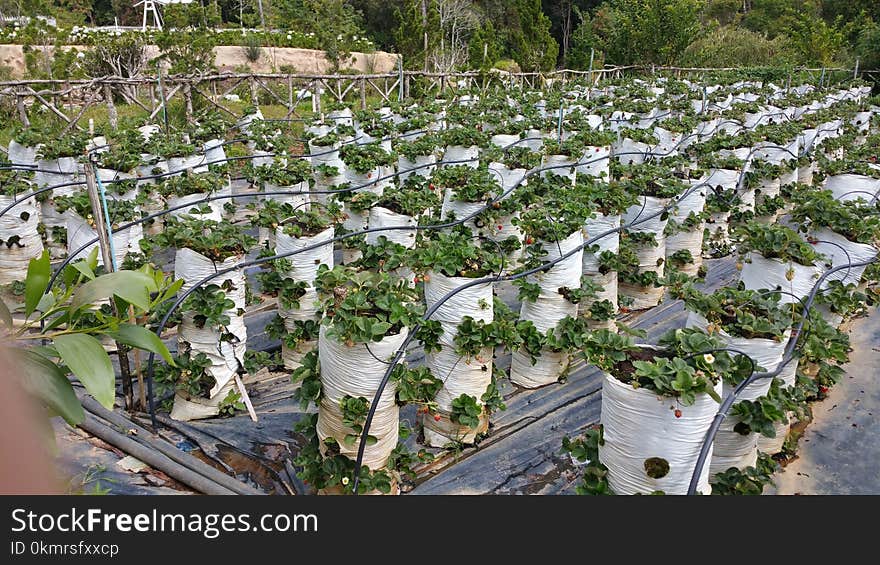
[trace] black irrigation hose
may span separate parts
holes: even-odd
[[[708,452],[724,418],[736,399],[746,388],[757,380],[775,377],[781,373],[783,368],[795,358],[794,350],[797,345],[814,299],[824,281],[833,273],[854,267],[866,266],[874,262],[877,258],[867,261],[837,266],[826,271],[816,282],[806,300],[801,318],[784,351],[783,358],[776,368],[768,372],[754,373],[738,385],[723,401],[714,419],[707,432],[692,475],[687,494],[692,495],[696,494],[699,478],[708,456]]]

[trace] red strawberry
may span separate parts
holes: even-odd
[[[679,419],[682,415],[682,411],[680,409],[676,409],[674,412],[674,416]]]
[[[441,420],[441,416],[439,414],[435,414],[437,415],[434,415],[434,420],[438,422]]]

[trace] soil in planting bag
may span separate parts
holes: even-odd
[[[609,178],[610,172],[610,154],[611,150],[610,146],[587,146],[583,157],[579,159],[575,169],[577,173],[599,178]]]
[[[869,176],[850,174],[827,176],[822,190],[829,190],[834,195],[835,199],[843,202],[861,199],[866,201],[870,201],[880,193],[880,180]]]
[[[385,336],[380,342],[358,343],[348,346],[328,335],[328,326],[322,325],[320,329],[318,350],[323,394],[319,408],[317,431],[322,446],[327,437],[336,438],[342,454],[352,459],[356,458],[360,437],[345,439],[357,433],[342,423],[341,400],[346,396],[357,398],[363,397],[372,403],[388,364],[407,336],[407,331]],[[392,451],[396,447],[398,440],[399,412],[395,400],[396,384],[391,379],[382,393],[369,432],[377,441],[365,448],[363,463],[373,470],[379,469],[385,466]]]
[[[777,259],[766,259],[760,253],[750,252],[743,261],[740,279],[746,290],[780,290],[785,291],[780,298],[780,303],[786,304],[800,300],[808,295],[819,278],[826,271],[823,266],[815,265],[805,266],[792,262],[783,262]]]
[[[178,197],[174,196],[168,197],[166,201],[167,209],[182,206],[168,213],[168,216],[182,218],[194,218],[204,220],[209,220],[219,222],[223,221],[223,199],[218,199],[205,202],[205,198],[216,194],[198,193]],[[193,210],[199,210],[204,209],[210,211],[203,213]]]
[[[396,213],[386,208],[379,206],[375,206],[369,209],[368,224],[369,229],[373,229],[393,227],[414,226],[418,225],[417,220],[411,216],[403,214]],[[366,242],[371,245],[376,245],[379,238],[383,236],[390,241],[401,245],[408,249],[414,247],[416,238],[416,231],[413,229],[396,229],[377,232],[370,232],[366,234]]]
[[[676,398],[660,396],[654,390],[636,389],[605,373],[603,380],[601,410],[604,443],[599,445],[599,461],[608,468],[609,487],[618,495],[649,494],[658,490],[670,495],[685,495],[706,435],[720,405],[706,393],[697,394],[694,405],[682,406]],[[703,467],[697,487],[698,493],[710,494],[708,465]],[[675,417],[676,408],[680,410],[681,417]],[[721,392],[718,384],[716,391]]]
[[[558,323],[567,316],[577,317],[578,307],[559,294],[558,289],[562,287],[579,288],[584,251],[580,250],[552,267],[549,271],[537,273],[528,277],[528,282],[539,285],[540,293],[536,301],[522,301],[520,319],[526,321],[531,321],[539,332],[544,333],[555,328]],[[535,388],[556,382],[568,366],[569,356],[568,352],[556,352],[545,349],[533,365],[527,352],[521,351],[513,352],[510,378],[512,383],[528,388]],[[542,246],[547,253],[543,260],[551,261],[565,255],[583,243],[583,234],[578,230],[561,242],[543,242]]]
[[[461,146],[447,146],[444,150],[441,162],[445,165],[456,166],[465,165],[474,168],[478,168],[479,164],[478,158],[480,153],[480,148],[477,146],[471,146],[467,147]]]
[[[432,175],[436,168],[437,157],[432,154],[430,155],[416,156],[415,161],[411,161],[402,155],[398,155],[397,167],[399,174],[398,176],[399,182],[403,183],[410,175],[416,175],[428,178]]]
[[[454,337],[457,333],[457,325],[441,322],[443,329],[439,342],[442,350],[425,354],[425,362],[432,374],[443,382],[443,386],[435,397],[441,418],[437,421],[431,413],[423,420],[426,444],[433,447],[443,447],[454,441],[465,443],[473,443],[475,437],[483,426],[479,425],[473,428],[451,422],[452,402],[463,394],[476,398],[478,404],[482,405],[481,397],[486,391],[492,380],[493,348],[489,347],[483,348],[477,356],[461,355],[455,351]]]
[[[44,248],[41,238],[37,230],[40,220],[40,213],[37,201],[32,197],[19,203],[0,217],[0,284],[9,284],[15,281],[24,281],[27,276],[28,265],[31,259],[35,259],[41,256]],[[0,208],[4,208],[13,203],[17,197],[0,195]],[[18,193],[17,198],[22,198],[31,192]]]
[[[14,140],[10,140],[8,147],[8,153],[7,157],[10,163],[23,166],[30,167],[34,166],[37,161],[37,149],[34,147],[29,147],[19,144]]]
[[[810,237],[818,240],[814,247],[816,251],[829,259],[831,263],[831,268],[840,266],[872,260],[878,253],[877,249],[871,245],[852,242],[837,233],[827,229],[818,229],[811,232]],[[839,280],[845,285],[851,284],[858,285],[867,266],[856,266],[833,273],[824,280],[822,288],[827,288],[829,281],[834,280]]]
[[[68,254],[72,254],[78,249],[90,241],[95,241],[75,255],[72,260],[86,259],[91,251],[99,246],[97,240],[98,236],[96,230],[84,219],[70,209],[67,213],[67,221],[66,225]],[[143,237],[143,229],[140,223],[121,231],[113,231],[112,236],[113,250],[117,269],[121,267],[123,260],[128,253],[141,253],[140,242]],[[103,265],[103,255],[99,251],[97,259],[99,265]]]

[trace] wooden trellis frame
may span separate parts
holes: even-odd
[[[365,109],[368,94],[376,94],[386,103],[409,97],[412,79],[426,81],[425,91],[439,97],[449,93],[456,96],[461,90],[459,82],[464,81],[466,88],[477,87],[484,91],[513,83],[523,87],[537,88],[546,86],[549,79],[565,84],[572,80],[587,77],[595,84],[605,78],[618,78],[631,71],[672,72],[679,76],[683,74],[743,70],[735,68],[692,68],[631,65],[606,67],[587,71],[564,69],[545,73],[529,72],[516,73],[471,71],[440,73],[417,71],[402,71],[380,74],[341,75],[335,74],[221,73],[212,75],[164,77],[161,89],[153,77],[124,78],[111,77],[83,80],[24,80],[0,82],[0,100],[15,108],[20,120],[28,126],[27,105],[41,105],[65,123],[65,131],[74,128],[82,129],[77,123],[88,109],[100,103],[107,104],[111,117],[115,112],[112,99],[114,94],[150,113],[150,119],[154,119],[177,96],[183,97],[187,119],[192,119],[193,98],[200,97],[219,110],[235,117],[235,113],[221,103],[223,99],[244,83],[249,84],[252,97],[264,92],[288,110],[284,119],[304,119],[297,109],[305,97],[294,94],[298,91],[310,92],[315,100],[312,108],[320,112],[320,93],[328,95],[338,103],[353,95]],[[795,68],[794,72],[828,73],[846,71],[857,75],[875,72],[840,68]],[[273,88],[280,84],[288,92],[286,97]],[[146,102],[140,98],[145,92],[148,98]]]

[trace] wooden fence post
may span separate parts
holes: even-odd
[[[108,120],[111,127],[115,132],[118,128],[118,113],[113,100],[112,90],[109,83],[105,82],[103,85],[103,92],[108,110]]]

